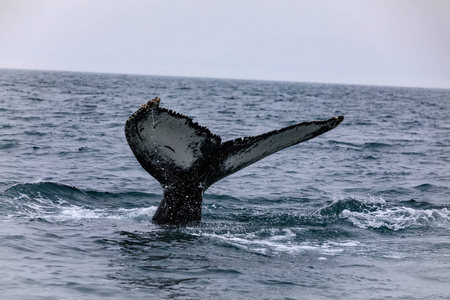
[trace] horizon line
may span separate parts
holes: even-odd
[[[362,86],[373,87],[403,88],[430,89],[450,90],[450,87],[440,87],[432,86],[434,87],[419,86],[397,85],[370,84],[364,83],[333,82],[326,82],[304,81],[291,80],[269,79],[258,79],[242,78],[220,77],[199,76],[177,75],[166,75],[156,74],[136,73],[116,72],[94,71],[67,70],[61,69],[58,70],[54,69],[43,69],[21,68],[0,67],[0,70],[10,70],[29,71],[52,72],[62,72],[83,73],[94,74],[117,75],[140,76],[162,77],[185,78],[203,79],[224,80],[258,81],[273,82],[298,83],[313,84],[336,85]]]

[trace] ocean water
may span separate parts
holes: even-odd
[[[0,299],[381,299],[449,299],[450,292],[450,90],[275,82],[10,70],[0,70]],[[342,114],[346,118],[339,127],[321,136],[277,153],[216,183],[204,195],[202,224],[184,227],[152,225],[151,218],[162,196],[160,185],[141,168],[127,145],[123,129],[126,119],[143,104],[156,96],[162,99],[161,105],[191,117],[224,140],[255,135],[304,121],[327,119]]]

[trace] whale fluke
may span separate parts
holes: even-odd
[[[142,167],[160,183],[164,192],[163,198],[153,218],[154,222],[161,224],[182,224],[200,221],[201,217],[202,196],[205,190],[215,182],[240,170],[278,151],[313,138],[330,130],[337,127],[343,120],[343,116],[335,117],[325,121],[319,121],[305,122],[269,132],[258,136],[241,138],[223,142],[219,136],[212,133],[206,128],[197,124],[190,118],[159,106],[160,98],[155,98],[142,106],[130,116],[125,125],[125,134],[130,147]]]

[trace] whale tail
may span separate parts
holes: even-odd
[[[130,147],[142,167],[160,183],[164,192],[164,196],[153,218],[154,222],[162,224],[176,224],[193,222],[201,220],[202,195],[207,188],[217,181],[238,171],[278,151],[313,138],[337,127],[345,118],[341,116],[324,121],[305,122],[269,132],[261,135],[222,142],[220,137],[212,133],[208,129],[197,124],[190,118],[159,106],[160,98],[155,98],[144,105],[129,117],[125,125],[125,134]]]

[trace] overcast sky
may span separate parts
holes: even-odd
[[[181,76],[275,80],[310,82],[450,88],[450,0],[376,0],[271,1],[257,0],[191,0],[187,1],[115,0],[47,0],[0,0],[0,68],[15,68]]]

